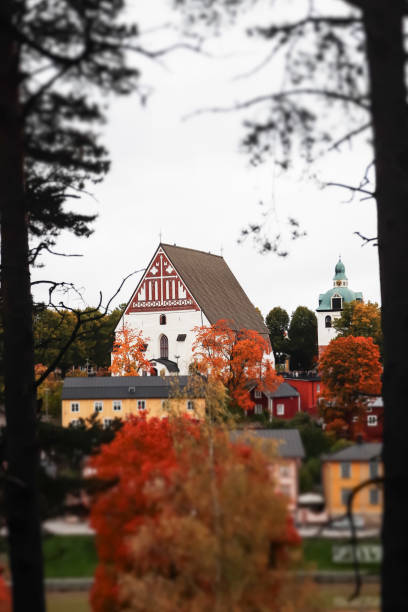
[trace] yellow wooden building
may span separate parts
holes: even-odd
[[[133,377],[112,376],[114,377],[69,377],[64,380],[62,395],[62,426],[76,425],[81,418],[85,420],[96,414],[106,427],[116,418],[124,419],[131,415],[139,415],[144,414],[148,417],[165,417],[172,413],[180,414],[185,413],[196,418],[202,418],[205,413],[205,403],[201,385],[197,385],[197,381],[188,376],[170,377],[141,376]]]
[[[382,445],[378,443],[359,443],[329,455],[322,456],[322,478],[325,498],[326,510],[330,518],[345,515],[347,508],[347,501],[353,488],[364,481],[383,475],[383,466],[381,460]],[[383,496],[381,485],[372,484],[363,489],[354,496],[353,509],[354,514],[363,517],[366,524],[376,524],[380,522],[382,512]]]

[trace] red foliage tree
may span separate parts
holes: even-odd
[[[196,337],[193,347],[193,358],[199,372],[211,378],[219,380],[226,386],[233,401],[244,410],[253,409],[254,403],[250,397],[249,388],[254,382],[260,391],[274,391],[282,380],[276,373],[268,357],[271,353],[271,348],[269,342],[254,330],[243,329],[238,331],[232,329],[226,320],[220,320],[210,326],[195,327]]]
[[[377,395],[381,393],[381,375],[382,371],[379,348],[370,337],[360,337],[349,336],[345,337],[339,337],[331,341],[321,356],[319,363],[319,369],[322,379],[323,388],[321,402],[323,414],[328,431],[333,431],[339,436],[353,437],[361,432],[361,417],[370,395]]]
[[[279,602],[284,586],[282,572],[290,560],[290,550],[300,542],[287,511],[285,498],[275,493],[269,469],[271,459],[258,449],[242,444],[231,443],[227,432],[182,418],[170,419],[146,419],[139,417],[128,420],[110,444],[103,446],[99,454],[91,459],[91,464],[99,477],[112,485],[98,494],[91,507],[91,522],[97,533],[96,539],[99,561],[91,596],[92,609],[96,612],[170,610],[190,611],[216,608],[237,610],[268,609],[271,601]]]
[[[138,376],[141,370],[150,371],[152,367],[151,363],[145,358],[145,352],[149,338],[144,338],[141,331],[134,330],[125,325],[116,335],[112,353],[112,362],[109,370],[113,375],[128,376]]]

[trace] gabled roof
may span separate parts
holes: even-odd
[[[213,324],[220,319],[226,319],[232,322],[235,329],[251,329],[269,337],[267,328],[261,316],[249,299],[226,263],[223,257],[197,250],[162,243],[161,246],[192,294],[211,324]]]
[[[230,433],[231,440],[233,441],[238,440],[250,443],[252,437],[263,440],[270,441],[276,441],[278,448],[277,450],[279,455],[283,458],[303,458],[305,455],[303,444],[298,430],[294,429],[252,429],[248,430],[235,430]]]
[[[382,443],[361,443],[359,444],[355,444],[332,454],[327,454],[322,456],[323,461],[336,461],[334,462],[343,461],[368,461],[380,459],[382,450]]]
[[[277,389],[273,392],[267,392],[268,397],[275,398],[294,397],[298,397],[300,394],[298,390],[286,382],[282,382]]]
[[[62,399],[95,399],[99,400],[134,398],[169,398],[169,391],[174,389],[174,385],[179,385],[180,389],[185,388],[189,381],[189,376],[180,376],[176,379],[172,376],[161,377],[161,376],[113,376],[109,377],[69,377],[65,378],[62,391]]]

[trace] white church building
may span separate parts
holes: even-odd
[[[250,301],[222,256],[187,248],[160,243],[129,301],[114,332],[119,332],[124,325],[135,330],[141,330],[147,341],[146,356],[151,362],[157,374],[187,374],[192,357],[192,347],[195,336],[193,329],[198,326],[210,325],[221,319],[227,319],[234,330],[251,329],[256,331],[269,341],[269,334],[261,315]],[[269,357],[273,363],[273,352]]]
[[[332,339],[336,337],[336,331],[333,325],[333,321],[340,316],[343,309],[343,304],[355,301],[363,302],[363,297],[361,292],[354,292],[349,287],[344,265],[340,258],[335,267],[335,273],[333,279],[333,287],[324,293],[319,295],[319,304],[316,310],[318,325],[318,338],[319,356]]]

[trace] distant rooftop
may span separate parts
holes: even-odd
[[[168,398],[170,389],[175,389],[177,384],[181,389],[185,388],[191,379],[189,376],[180,376],[176,378],[172,376],[163,377],[159,376],[112,376],[108,377],[67,377],[64,381],[62,393],[62,399],[99,399],[152,398]]]
[[[359,444],[355,444],[332,454],[327,454],[322,456],[323,461],[369,461],[379,459],[381,458],[382,447],[382,443],[361,443]]]
[[[252,438],[264,439],[264,440],[277,442],[278,450],[279,455],[284,458],[304,458],[305,453],[301,438],[298,430],[294,429],[250,429],[246,430],[233,430],[230,434],[231,441],[236,441],[241,440],[250,443]]]

